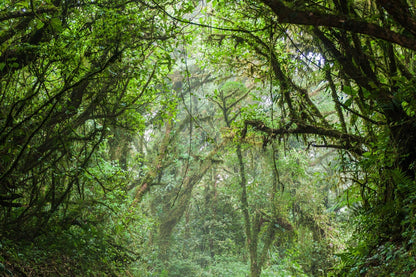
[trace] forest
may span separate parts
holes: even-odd
[[[123,0],[0,0],[0,276],[253,276],[416,276],[416,68],[416,0],[410,0]]]

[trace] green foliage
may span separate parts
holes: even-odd
[[[238,276],[247,276],[249,272],[249,270],[248,266],[244,263],[234,258],[226,257],[227,256],[223,257],[219,257],[214,263],[214,264],[207,268],[206,272],[208,272],[206,274],[201,276],[221,276],[225,277]]]
[[[21,273],[46,276],[67,275],[100,276],[111,276],[124,271],[127,265],[139,259],[139,254],[127,248],[126,243],[129,239],[129,230],[124,227],[120,230],[117,226],[126,220],[117,214],[127,214],[122,203],[124,199],[117,194],[109,193],[109,198],[113,200],[108,208],[106,204],[102,208],[96,207],[95,211],[91,210],[81,218],[72,218],[68,217],[66,222],[58,224],[51,224],[52,228],[30,242],[23,240],[19,242],[4,239],[1,251],[2,259],[6,269]],[[109,214],[109,209],[116,214],[112,215],[112,219],[104,221],[103,214]],[[141,227],[146,227],[141,222]]]
[[[4,268],[39,275],[75,275],[92,276],[113,275],[139,256],[129,246],[141,242],[147,234],[150,223],[142,222],[143,216],[131,213],[127,190],[133,176],[129,170],[131,165],[128,156],[133,135],[144,131],[151,106],[161,88],[165,88],[165,75],[171,70],[170,43],[166,42],[176,31],[176,27],[161,19],[162,15],[154,8],[138,2],[110,1],[93,2],[3,1],[0,5],[1,10],[0,79],[0,203],[0,228],[2,241],[10,238],[10,253],[5,253]],[[133,221],[139,225],[132,231]]]
[[[348,196],[345,203],[354,207],[354,219],[353,224],[357,230],[349,241],[350,246],[346,251],[338,254],[341,259],[341,263],[338,268],[338,274],[345,276],[361,275],[374,276],[387,273],[391,276],[400,275],[410,275],[415,265],[413,257],[414,247],[413,243],[414,233],[413,227],[415,222],[411,220],[414,213],[415,181],[411,178],[397,166],[397,149],[391,147],[391,143],[387,138],[386,133],[379,133],[379,139],[371,152],[364,153],[363,158],[359,164],[366,174],[347,190]]]
[[[262,271],[262,276],[309,276],[305,272],[305,270],[299,262],[303,260],[300,258],[301,254],[300,250],[295,248],[294,244],[292,248],[288,245],[287,245],[285,250],[280,249],[276,247],[272,252],[268,266]]]
[[[263,83],[269,85],[270,98],[280,109],[261,110],[257,104],[244,107],[244,118],[265,136],[264,141],[275,139],[286,141],[286,136],[277,134],[292,134],[306,141],[311,146],[341,149],[338,172],[343,178],[336,189],[341,192],[341,202],[332,210],[355,219],[356,230],[350,242],[351,247],[343,258],[346,268],[343,274],[374,276],[381,274],[411,274],[409,270],[414,264],[405,257],[412,256],[414,220],[414,200],[416,148],[414,90],[415,70],[413,61],[414,51],[414,40],[407,46],[399,40],[387,40],[369,29],[363,30],[343,22],[366,22],[385,27],[388,21],[388,30],[404,28],[414,33],[414,27],[407,26],[402,19],[412,17],[411,11],[415,3],[389,2],[377,3],[377,8],[370,2],[355,1],[319,3],[315,1],[264,1],[265,7],[251,1],[213,1],[214,10],[211,14],[210,22],[221,28],[242,28],[246,32],[216,33],[209,35],[207,41],[222,48],[212,56],[212,61],[219,64],[228,64],[232,70],[239,70],[241,74],[254,79],[260,75]],[[313,195],[307,187],[297,184],[292,176],[281,174],[280,181],[300,196],[293,199],[283,196],[279,206],[284,207],[286,201],[298,204],[302,208],[310,207],[303,200],[311,198],[320,202],[320,195]],[[258,204],[263,191],[255,189],[259,182],[254,177],[247,189]],[[338,137],[322,136],[323,130],[334,130]],[[360,139],[354,142],[341,138],[348,134]],[[320,220],[310,221],[307,216],[299,217],[299,221],[316,223]],[[342,17],[342,25],[334,25],[337,16]],[[317,210],[328,207],[328,201],[324,200],[326,205],[317,205]],[[345,206],[352,207],[344,213],[338,211]],[[312,230],[319,230],[319,224],[311,224]],[[334,20],[321,21],[327,14]],[[247,133],[247,125],[239,124],[243,128]],[[263,28],[268,22],[271,28]],[[280,164],[279,169],[287,168]]]
[[[124,275],[197,276],[332,276],[414,275],[415,262],[416,166],[415,40],[414,5],[411,1],[269,1],[72,1],[8,0],[0,4],[0,275],[58,275],[107,276]],[[338,151],[323,153],[321,147]]]

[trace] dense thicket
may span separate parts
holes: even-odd
[[[30,242],[44,234],[69,230],[73,225],[85,230],[94,229],[98,231],[102,228],[97,226],[126,191],[129,183],[125,162],[116,163],[119,142],[144,129],[144,115],[149,112],[149,103],[156,100],[163,89],[162,77],[167,73],[170,61],[170,43],[165,42],[177,32],[175,25],[164,23],[164,19],[157,9],[139,1],[3,1],[0,5],[1,20],[0,81],[0,227],[2,240],[19,239]],[[60,244],[58,240],[52,244]]]
[[[236,66],[243,65],[254,76],[271,74],[270,88],[284,114],[277,120],[269,121],[256,115],[246,120],[243,135],[251,128],[266,134],[267,140],[275,140],[290,135],[303,136],[310,146],[339,149],[345,163],[343,171],[350,196],[349,202],[358,206],[355,242],[359,244],[342,255],[344,264],[343,274],[366,274],[371,276],[389,272],[399,272],[404,275],[410,275],[414,270],[413,247],[414,232],[415,162],[415,113],[414,90],[415,71],[414,54],[415,46],[414,3],[410,1],[256,1],[232,3],[228,1],[214,1],[213,19],[224,29],[235,30],[231,32],[214,31],[210,39],[221,45],[228,43],[241,50],[232,59]],[[331,100],[331,110],[320,107],[316,94],[323,90]],[[248,56],[245,50],[249,50],[252,56]]]
[[[157,274],[173,276],[265,275],[360,276],[396,275],[411,276],[416,268],[414,256],[415,224],[416,101],[414,96],[416,36],[415,2],[374,0],[290,1],[271,0],[247,1],[92,1],[29,0],[0,2],[0,273],[8,275],[74,275]],[[349,227],[343,228],[347,215]]]

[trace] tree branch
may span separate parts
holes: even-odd
[[[396,22],[397,22],[409,32],[413,35],[416,36],[416,20],[413,19],[407,1],[403,0],[377,0],[376,2],[384,8],[393,18]]]
[[[57,7],[56,7],[52,6],[54,7],[41,8],[36,10],[36,12],[32,11],[24,11],[20,10],[11,12],[4,12],[0,13],[0,22],[16,18],[26,17],[30,17],[35,16],[38,14],[57,12],[58,11]]]
[[[292,129],[288,128],[282,128],[276,129],[266,126],[266,124],[259,120],[245,120],[245,126],[242,132],[243,139],[247,132],[247,128],[250,124],[254,129],[263,132],[269,135],[274,139],[279,135],[302,134],[317,135],[338,140],[342,143],[342,147],[336,147],[350,151],[359,155],[361,155],[365,152],[361,146],[364,142],[364,140],[362,137],[355,135],[343,133],[337,130],[324,128],[301,123],[297,123],[297,127]],[[333,145],[330,146],[333,148]]]
[[[262,0],[262,2],[271,8],[274,13],[279,17],[278,21],[281,23],[286,23],[299,25],[330,27],[367,35],[397,44],[412,50],[416,50],[416,39],[412,38],[390,30],[383,28],[378,25],[364,21],[354,20],[342,15],[323,14],[316,12],[295,10],[284,5],[282,1],[276,0]]]

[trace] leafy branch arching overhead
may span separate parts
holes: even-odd
[[[226,60],[235,68],[255,79],[270,76],[269,83],[270,90],[282,112],[280,118],[272,121],[262,115],[251,114],[242,129],[243,138],[252,129],[266,134],[266,141],[279,140],[290,135],[302,137],[310,147],[338,149],[347,165],[346,172],[353,179],[363,206],[360,212],[369,213],[369,217],[379,222],[359,224],[369,235],[357,236],[358,241],[370,249],[368,253],[362,254],[359,267],[365,272],[369,256],[385,257],[377,251],[377,246],[385,244],[385,238],[389,237],[406,246],[413,236],[410,231],[403,237],[399,228],[387,227],[400,222],[411,229],[414,223],[408,220],[414,216],[414,205],[410,204],[414,196],[416,151],[416,129],[414,91],[415,70],[414,55],[415,45],[414,4],[409,1],[300,1],[272,1],[212,1],[213,7],[209,14],[214,25],[221,27],[214,29],[207,40],[221,47]],[[221,32],[225,30],[248,29],[257,32]],[[324,94],[333,103],[329,106],[323,105],[322,98]],[[404,212],[401,203],[408,203]]]
[[[167,72],[170,58],[166,50],[169,46],[166,40],[173,37],[178,30],[173,26],[163,23],[156,9],[150,9],[140,2],[110,1],[91,2],[85,1],[20,1],[14,5],[6,2],[1,4],[2,23],[0,59],[1,104],[0,121],[0,170],[1,185],[0,198],[2,209],[8,211],[2,219],[2,230],[33,228],[32,236],[39,235],[51,217],[75,196],[84,199],[85,181],[82,175],[89,174],[89,168],[94,166],[94,158],[99,148],[107,139],[111,129],[119,127],[135,131],[141,128],[142,115],[150,102],[155,99],[156,86],[163,83],[161,76]],[[136,19],[137,13],[141,14],[140,20]]]
[[[320,0],[180,1],[138,0],[94,1],[72,0],[8,0],[0,3],[0,240],[0,270],[1,274],[113,275],[153,274],[187,276],[232,274],[258,276],[262,274],[292,276],[336,274],[345,276],[393,274],[414,275],[416,192],[416,132],[415,63],[416,37],[415,2],[408,0]]]

